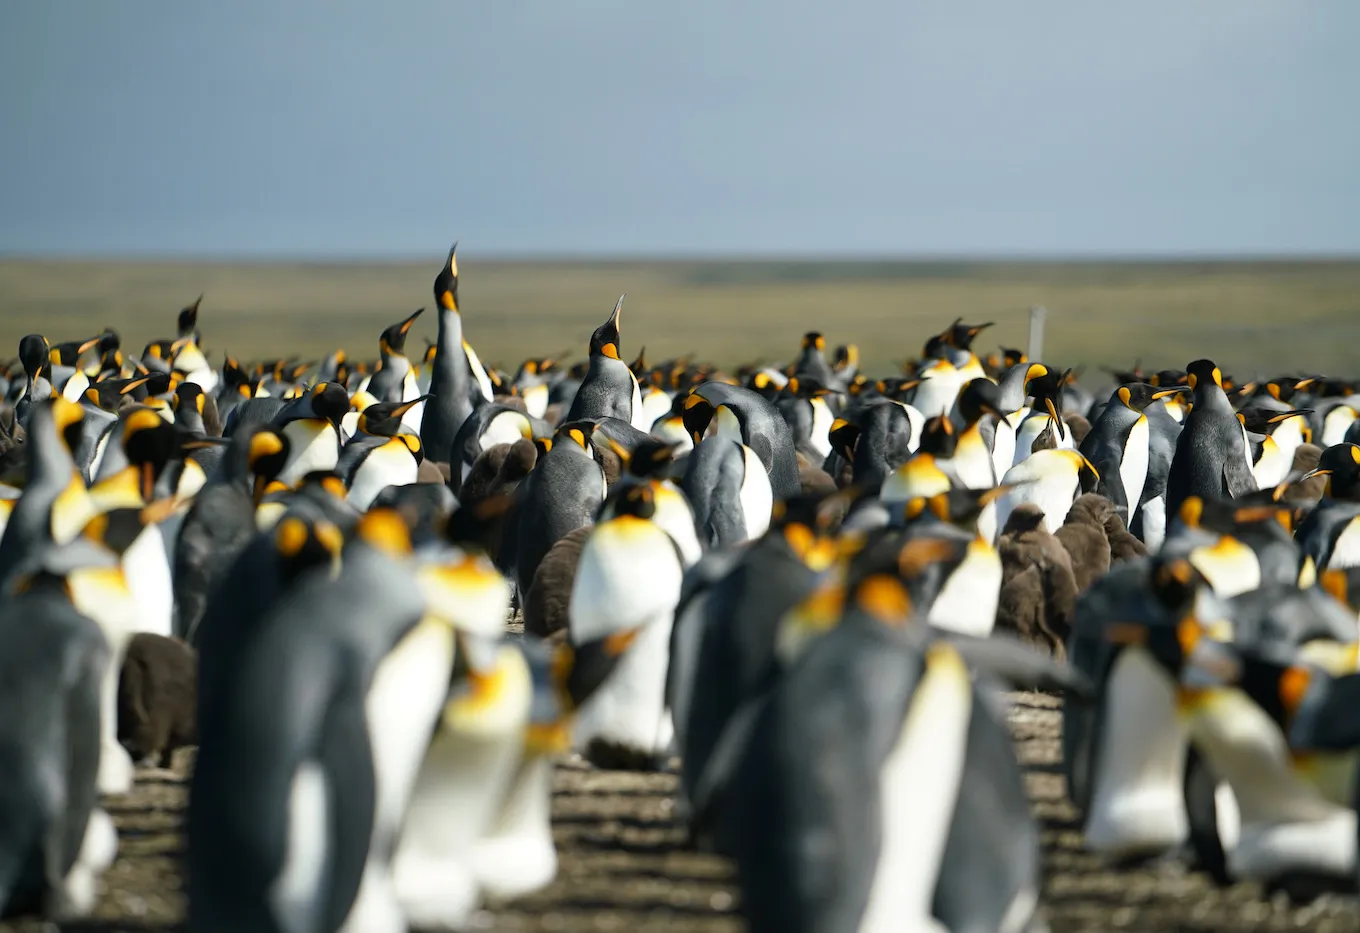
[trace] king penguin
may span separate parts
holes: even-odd
[[[402,417],[424,398],[396,404],[380,403],[370,406],[360,413],[357,423],[357,433],[344,445],[334,471],[345,483],[348,490],[347,501],[361,512],[365,511],[381,491],[389,486],[401,486],[415,483],[424,454],[420,437],[401,422]]]
[[[33,404],[27,429],[27,480],[22,494],[14,505],[0,541],[0,596],[8,592],[15,578],[37,560],[45,548],[66,543],[76,537],[94,512],[94,505],[72,457],[73,450],[78,446],[83,415],[82,407],[57,396]]]
[[[679,550],[669,534],[654,521],[657,511],[656,493],[649,484],[636,484],[625,487],[613,503],[611,518],[598,524],[587,538],[580,557],[569,607],[569,639],[576,646],[611,637],[630,639],[617,668],[578,713],[573,742],[597,763],[634,762],[655,766],[671,751],[673,724],[665,704],[665,686],[672,626],[684,568]]]
[[[289,402],[272,420],[288,440],[288,459],[276,477],[280,483],[290,486],[296,484],[305,474],[320,470],[333,470],[337,464],[340,451],[339,424],[349,409],[349,397],[344,388],[335,383],[319,383]]]
[[[801,493],[797,457],[791,429],[773,404],[754,391],[711,380],[696,386],[681,404],[685,428],[697,442],[711,431],[738,441],[754,451],[768,473],[772,495],[778,500],[793,498]],[[718,418],[718,408],[725,409],[726,415]]]
[[[1196,495],[1206,498],[1237,497],[1257,490],[1244,425],[1239,421],[1223,388],[1221,370],[1210,360],[1200,358],[1187,366],[1187,380],[1194,393],[1193,407],[1184,422],[1168,477],[1166,504],[1168,514],[1175,514],[1186,497]]]
[[[434,297],[439,310],[438,333],[429,389],[429,394],[420,428],[422,444],[431,458],[437,462],[451,462],[450,452],[459,429],[480,402],[480,389],[473,381],[464,347],[461,311],[458,302],[458,271],[456,255],[457,243],[454,243],[434,282]]]
[[[0,600],[0,704],[23,715],[6,716],[0,726],[0,766],[6,776],[0,791],[0,919],[37,914],[54,921],[87,914],[95,906],[98,876],[113,862],[118,842],[112,819],[97,804],[96,778],[100,760],[101,705],[99,687],[110,664],[110,651],[98,626],[72,606],[63,588],[70,574],[98,572],[83,561],[72,563],[69,552],[61,557],[71,566],[46,565],[25,579],[24,592]]]
[[[1324,449],[1316,468],[1303,475],[1300,481],[1317,476],[1327,477],[1323,496],[1300,525],[1296,537],[1301,550],[1302,572],[1315,576],[1328,569],[1342,569],[1360,565],[1360,446],[1344,443]]]
[[[589,347],[590,361],[588,370],[572,401],[566,420],[571,421],[611,417],[625,421],[644,431],[651,429],[651,423],[645,423],[640,390],[636,377],[620,355],[620,334],[619,323],[624,296],[620,296],[609,318],[592,333]]]
[[[402,321],[389,326],[382,332],[379,342],[381,366],[373,375],[364,389],[380,401],[399,402],[415,399],[421,394],[416,381],[414,367],[404,352],[407,336],[414,322],[424,312],[422,307]],[[413,427],[418,431],[420,426],[418,419],[413,418]]]
[[[1079,449],[1102,478],[1098,491],[1111,500],[1127,525],[1131,525],[1137,516],[1148,474],[1150,451],[1149,422],[1145,410],[1154,402],[1185,390],[1179,387],[1160,390],[1148,384],[1131,383],[1115,390]]]
[[[393,511],[376,510],[363,517],[342,556],[344,572],[335,580],[320,566],[305,572],[260,621],[257,636],[243,651],[210,728],[202,734],[190,788],[187,821],[190,930],[347,930],[377,933],[406,929],[388,874],[394,804],[404,806],[421,746],[418,733],[433,726],[417,713],[414,696],[433,691],[435,712],[444,687],[409,671],[405,677],[380,674],[381,665],[419,624],[426,608],[414,576],[407,527]],[[379,714],[399,707],[403,691],[408,699],[407,731]],[[383,739],[404,752],[400,763],[378,752]],[[416,652],[415,661],[439,662],[433,651]]]
[[[517,509],[515,576],[521,600],[527,595],[538,565],[554,543],[574,529],[592,523],[606,492],[604,474],[596,458],[591,438],[595,430],[592,422],[569,422],[558,427],[547,453],[541,454],[532,470],[516,491]]]

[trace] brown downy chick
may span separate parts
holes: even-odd
[[[1069,510],[1063,526],[1055,534],[1066,550],[1070,558],[1078,591],[1083,592],[1093,583],[1108,572],[1111,561],[1111,550],[1105,527],[1105,519],[1114,513],[1113,504],[1103,496],[1088,493],[1079,497]]]
[[[193,649],[183,640],[139,632],[128,643],[118,686],[118,739],[136,762],[154,760],[160,768],[171,768],[173,751],[196,744],[197,659]]]
[[[1011,514],[999,539],[997,547],[1003,566],[1002,598],[1011,613],[1004,618],[999,608],[997,625],[1006,628],[1027,624],[1028,629],[1014,628],[1018,635],[1034,644],[1047,645],[1056,656],[1061,656],[1069,632],[1078,591],[1070,557],[1060,541],[1044,528],[1044,513],[1035,505],[1027,503],[1020,506]],[[1007,586],[1031,567],[1037,569],[1040,586],[1036,591],[1031,580],[1021,580],[1007,592]],[[1038,595],[1043,597],[1042,610],[1035,608]]]
[[[1091,430],[1091,423],[1081,414],[1074,412],[1064,413],[1063,419],[1070,431],[1073,445],[1079,447]]]
[[[523,613],[526,634],[544,638],[566,629],[568,624],[568,612],[577,568],[583,547],[594,525],[576,528],[554,543],[536,569],[531,586],[525,598]]]
[[[1322,454],[1322,448],[1306,442],[1296,448],[1290,472],[1282,485],[1284,489],[1279,498],[1280,502],[1314,504],[1321,499],[1326,487],[1327,479],[1326,475],[1320,475],[1298,482],[1298,478],[1317,468]]]

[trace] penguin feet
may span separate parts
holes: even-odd
[[[480,893],[476,880],[462,860],[457,858],[422,858],[409,853],[394,860],[392,871],[398,900],[411,928],[434,931],[450,931],[462,929],[478,905]]]
[[[67,917],[78,917],[87,915],[94,907],[97,896],[97,882],[99,877],[115,861],[117,850],[117,834],[113,821],[105,811],[95,808],[89,813],[80,850],[75,862],[65,879],[64,884],[62,913]]]
[[[126,794],[132,790],[135,767],[131,757],[123,747],[115,742],[102,744],[97,781],[98,793],[109,795]]]
[[[669,755],[641,749],[604,739],[596,738],[590,741],[586,748],[584,757],[595,767],[606,770],[619,770],[645,772],[660,772],[665,771],[669,762]]]

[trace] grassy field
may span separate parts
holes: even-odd
[[[1207,354],[1230,372],[1247,374],[1294,370],[1343,375],[1360,371],[1351,350],[1360,338],[1360,261],[1105,263],[563,261],[519,262],[463,260],[460,293],[468,337],[485,360],[511,367],[528,354],[584,355],[590,331],[607,316],[618,293],[628,292],[622,324],[626,359],[646,344],[649,358],[691,353],[726,366],[753,359],[782,360],[796,351],[802,331],[819,328],[831,344],[857,342],[870,373],[886,373],[955,317],[997,323],[979,342],[979,349],[1024,345],[1029,306],[1042,303],[1050,310],[1045,357],[1068,365],[1175,366]],[[225,350],[242,359],[286,355],[314,358],[339,346],[358,358],[375,355],[379,331],[421,306],[432,307],[431,283],[442,256],[397,263],[273,263],[0,260],[0,357],[13,354],[21,335],[38,331],[53,339],[75,339],[111,325],[132,350],[173,333],[177,310],[204,292],[200,327],[215,362]],[[435,330],[433,312],[413,330],[412,350],[418,352]]]

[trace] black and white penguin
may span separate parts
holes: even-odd
[[[517,517],[515,536],[515,578],[521,599],[528,592],[538,565],[555,542],[574,529],[591,523],[606,493],[605,477],[595,455],[591,437],[594,431],[593,422],[569,422],[557,428],[549,450],[539,456],[532,470],[516,491]]]
[[[644,416],[641,401],[641,394],[637,379],[620,355],[620,335],[619,323],[624,296],[620,296],[609,318],[592,333],[589,349],[590,359],[589,368],[574,396],[567,417],[567,421],[612,417],[631,423],[640,430],[647,431],[652,425]]]
[[[1187,365],[1187,380],[1194,393],[1193,407],[1186,417],[1169,473],[1166,500],[1167,514],[1174,514],[1187,497],[1195,495],[1207,498],[1236,497],[1255,491],[1258,487],[1254,478],[1245,428],[1237,418],[1230,401],[1222,388],[1222,374],[1212,361],[1203,358]]]
[[[379,493],[389,486],[403,486],[416,482],[420,465],[425,456],[420,436],[402,423],[402,417],[423,399],[400,403],[379,403],[366,408],[358,417],[356,434],[345,443],[334,469],[348,489],[347,501],[360,512],[367,510]]]
[[[658,499],[652,485],[640,483],[624,487],[611,502],[611,517],[597,524],[582,548],[569,608],[569,641],[578,646],[612,637],[629,639],[615,670],[577,714],[573,743],[601,765],[635,761],[654,766],[670,753],[674,730],[665,702],[665,685],[674,616],[685,566],[673,538],[656,521]]]
[[[996,519],[998,528],[1004,528],[1012,511],[1023,503],[1033,504],[1044,512],[1046,529],[1053,534],[1061,527],[1074,501],[1082,494],[1094,491],[1102,476],[1079,451],[1068,448],[1050,448],[1037,451],[1007,471],[1001,483],[1009,489],[998,501]]]
[[[349,397],[344,388],[335,383],[319,383],[303,392],[277,412],[271,423],[288,439],[288,459],[275,478],[280,482],[291,487],[307,474],[319,470],[333,470],[338,462],[340,450],[339,424],[349,409]]]
[[[25,592],[0,599],[0,703],[24,714],[5,717],[0,733],[0,765],[7,776],[0,791],[0,919],[37,915],[53,921],[89,914],[96,902],[98,877],[114,860],[118,841],[112,819],[98,807],[96,781],[101,755],[101,710],[99,686],[110,663],[110,650],[96,623],[74,609],[64,591],[67,568],[48,566],[25,578]]]
[[[321,566],[305,571],[258,623],[256,635],[242,652],[220,696],[219,714],[200,722],[200,745],[190,787],[187,821],[190,930],[289,929],[399,931],[407,926],[388,875],[393,842],[429,730],[447,689],[447,669],[428,640],[412,651],[411,634],[425,630],[452,643],[444,626],[420,627],[426,601],[412,571],[409,533],[396,513],[376,510],[363,517],[342,556],[344,571],[335,579]],[[405,724],[390,718],[399,709]]]
[[[174,635],[190,640],[208,605],[208,599],[236,557],[247,545],[256,532],[255,512],[267,485],[282,468],[288,456],[288,439],[275,428],[262,428],[235,436],[222,462],[220,471],[197,495],[179,530],[175,544],[173,574],[176,613]]]
[[[404,352],[407,336],[414,322],[424,312],[422,307],[405,319],[385,329],[379,339],[381,366],[371,377],[363,388],[380,401],[399,402],[408,401],[419,397],[421,393],[416,381],[414,367]],[[421,425],[417,413],[412,415],[410,423],[418,431]]]
[[[1183,391],[1181,387],[1162,389],[1143,383],[1130,383],[1116,389],[1078,449],[1102,478],[1098,491],[1112,501],[1127,525],[1137,517],[1148,475],[1150,452],[1150,429],[1146,409],[1155,402]]]
[[[0,594],[8,592],[16,576],[40,559],[45,548],[62,545],[76,537],[96,510],[73,459],[73,451],[79,445],[83,408],[58,396],[33,403],[26,431],[27,479],[22,493],[13,505],[0,542]]]
[[[685,427],[696,442],[711,432],[738,441],[754,451],[768,472],[772,494],[776,500],[793,498],[801,493],[797,456],[790,428],[773,404],[752,390],[711,380],[694,387],[681,404]],[[720,417],[719,408],[727,412]]]
[[[1299,526],[1296,537],[1301,550],[1302,572],[1316,576],[1326,569],[1342,569],[1360,565],[1360,446],[1344,443],[1324,449],[1316,467],[1301,477],[1300,482],[1316,476],[1327,477],[1323,497]]]
[[[731,791],[732,845],[742,889],[742,911],[753,931],[940,929],[1027,930],[1037,908],[1039,880],[1038,839],[1007,733],[957,649],[947,642],[928,642],[906,623],[913,610],[902,583],[884,573],[863,580],[848,601],[845,617],[801,654],[756,713]],[[794,842],[806,838],[838,839],[834,847],[811,847]],[[847,718],[866,724],[852,735],[840,726]]]
[[[687,456],[681,488],[692,509],[701,545],[709,547],[725,547],[756,539],[767,530],[775,500],[769,476],[758,454],[740,440],[720,433],[701,440]],[[719,412],[728,412],[725,406],[719,406]],[[729,413],[720,417],[735,418]]]
[[[480,402],[481,388],[473,379],[464,345],[461,310],[458,303],[458,273],[455,242],[434,281],[434,297],[439,311],[438,332],[428,392],[431,397],[426,403],[420,427],[421,440],[430,457],[439,462],[448,462],[455,438],[460,428]]]

